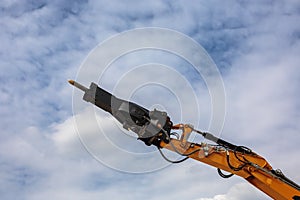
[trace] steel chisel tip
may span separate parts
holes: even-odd
[[[72,85],[74,85],[75,81],[73,80],[68,80],[68,82]]]

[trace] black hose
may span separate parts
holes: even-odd
[[[187,156],[184,158],[180,160],[173,161],[167,158],[163,153],[159,147],[157,147],[160,153],[165,160],[169,162],[174,164],[183,162],[184,161],[188,159],[190,157]]]
[[[219,175],[223,178],[229,178],[233,176],[235,174],[230,173],[232,174],[224,174],[219,167],[218,169],[217,167],[217,171]]]
[[[226,156],[227,163],[231,170],[232,169],[234,171],[239,171],[247,165],[249,163],[245,163],[237,167],[232,166],[229,159],[229,153],[227,153]]]
[[[242,149],[246,150],[244,152],[240,152],[244,154],[246,152],[252,152],[250,153],[254,154],[250,148],[243,146],[237,146],[236,150],[235,148],[234,150],[235,151],[233,151],[236,158],[241,162],[245,164],[249,164],[250,163],[244,156],[243,159],[245,160],[241,160],[237,155],[237,151],[236,151],[237,148],[241,149]]]

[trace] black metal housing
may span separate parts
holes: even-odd
[[[83,99],[93,104],[111,114],[122,124],[125,129],[133,131],[137,134],[139,139],[145,142],[145,144],[159,146],[161,139],[168,144],[170,137],[170,132],[173,124],[170,119],[166,112],[158,111],[159,110],[150,111],[132,102],[127,101],[116,97],[102,88],[98,87],[95,83],[91,83],[90,87],[85,93]]]

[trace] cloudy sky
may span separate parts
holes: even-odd
[[[222,131],[217,134],[234,143],[248,146],[266,158],[274,168],[279,168],[296,183],[300,183],[299,167],[300,115],[299,89],[300,85],[300,39],[300,3],[296,0],[283,1],[261,0],[248,2],[243,0],[219,1],[130,1],[126,2],[86,0],[24,1],[3,0],[0,4],[0,44],[0,118],[0,193],[2,199],[171,199],[214,200],[241,199],[270,199],[265,195],[238,177],[224,180],[218,176],[214,168],[192,160],[176,165],[170,165],[162,160],[155,149],[146,146],[121,130],[113,119],[101,111],[94,111],[92,107],[81,99],[82,93],[76,91],[67,83],[67,79],[76,79],[81,65],[91,50],[104,41],[116,34],[136,28],[153,27],[167,28],[184,34],[202,45],[216,64],[223,78],[226,97],[226,115]],[[132,100],[151,108],[158,107],[167,110],[175,123],[183,119],[188,124],[200,115],[201,121],[196,123],[197,128],[204,130],[210,129],[212,107],[208,89],[201,77],[196,76],[190,64],[178,57],[162,52],[147,50],[135,54],[124,56],[114,62],[101,79],[91,80],[100,83],[104,88],[112,90],[118,80],[127,87],[139,87],[134,80],[146,80],[151,82],[153,77],[169,82],[171,89],[156,84],[141,86],[132,96]],[[96,124],[88,119],[96,113],[97,121],[102,127],[106,140],[102,139]],[[110,146],[116,146],[131,155],[123,156]],[[82,144],[79,136],[88,138],[89,143],[88,148]],[[193,90],[193,98],[184,99],[186,93],[189,89]],[[158,63],[162,65],[149,67],[148,63]],[[80,102],[75,111],[72,102]],[[152,91],[156,91],[161,95],[153,95]],[[170,70],[174,75],[174,80],[171,79]],[[148,73],[156,75],[149,78]],[[200,114],[194,113],[198,108]],[[77,117],[75,122],[74,113]]]

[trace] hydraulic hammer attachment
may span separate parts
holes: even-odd
[[[72,80],[68,82],[81,90],[85,92],[83,98],[84,100],[93,104],[109,113],[119,121],[123,126],[126,130],[130,130],[134,132],[138,135],[138,139],[144,141],[146,145],[152,145],[159,146],[161,141],[164,141],[165,143],[169,143],[170,137],[170,132],[173,124],[166,112],[164,112],[157,110],[150,111],[132,102],[128,101],[118,98],[110,93],[99,87],[94,83],[92,82],[89,89],[76,82]]]

